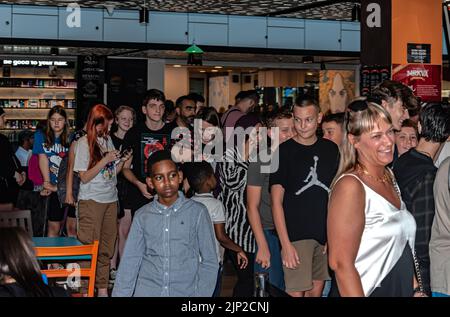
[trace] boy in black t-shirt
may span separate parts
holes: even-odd
[[[131,184],[127,198],[130,202],[132,214],[138,209],[150,201],[152,197],[145,182],[147,171],[147,161],[151,154],[159,150],[170,149],[171,143],[171,133],[175,126],[174,124],[165,124],[163,120],[165,96],[164,93],[156,89],[150,89],[147,92],[142,105],[142,111],[145,116],[145,122],[132,127],[126,134],[123,143],[123,149],[132,148],[133,152],[132,159],[127,161],[123,168],[123,175]]]
[[[294,120],[294,125],[297,135],[279,146],[279,169],[270,176],[272,209],[275,226],[282,246],[282,257],[286,288],[289,294],[296,297],[311,296],[317,297],[321,296],[325,280],[329,279],[326,251],[326,228],[328,195],[331,183],[337,171],[339,160],[339,149],[332,141],[316,137],[316,131],[322,119],[322,114],[318,105],[315,101],[297,99],[293,108]]]

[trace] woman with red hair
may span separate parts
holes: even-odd
[[[121,157],[120,152],[115,149],[109,133],[114,119],[112,112],[104,105],[94,105],[89,114],[86,126],[87,134],[79,139],[75,153],[74,171],[79,173],[81,182],[78,199],[79,203],[78,208],[79,217],[78,238],[83,244],[91,244],[95,239],[99,241],[98,259],[95,285],[98,291],[97,295],[101,297],[108,296],[107,290],[109,279],[109,271],[110,259],[113,255],[117,231],[117,206],[118,198],[116,185],[117,181],[117,175],[122,168],[125,161],[129,159],[131,152]]]

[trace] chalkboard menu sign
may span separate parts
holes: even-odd
[[[105,59],[106,58],[94,55],[90,55],[86,56],[78,56],[78,81],[77,100],[77,128],[81,128],[83,118],[85,118],[90,109],[96,104],[104,102],[105,65]]]
[[[361,77],[360,81],[361,85],[360,90],[361,92],[361,96],[367,96],[371,94],[373,89],[378,85],[385,80],[390,79],[391,75],[390,68],[389,66],[363,66],[361,69]]]

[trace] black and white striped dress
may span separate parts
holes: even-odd
[[[255,239],[248,220],[246,210],[246,192],[247,178],[248,162],[239,160],[240,155],[236,148],[226,149],[224,162],[218,164],[219,177],[221,189],[218,199],[222,202],[225,208],[225,230],[230,239],[243,248],[244,252],[254,253],[256,249]]]

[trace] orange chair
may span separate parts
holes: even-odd
[[[89,245],[54,247],[53,246],[47,247],[35,247],[36,255],[39,260],[52,261],[84,261],[89,260],[91,263],[89,268],[80,268],[80,277],[86,277],[89,279],[88,290],[88,297],[93,297],[97,262],[98,252],[98,241],[94,241],[94,243]],[[40,271],[49,278],[62,277],[70,277],[74,272],[74,270],[60,269],[48,269]]]

